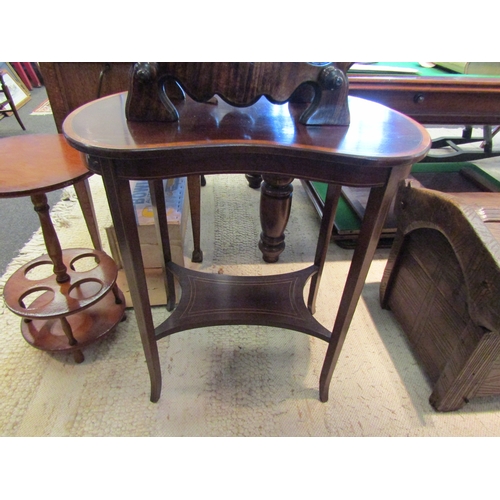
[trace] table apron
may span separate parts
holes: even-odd
[[[176,157],[175,161],[162,158],[145,158],[134,160],[113,159],[90,156],[88,160],[89,170],[101,175],[108,169],[113,170],[117,178],[132,180],[139,180],[162,179],[205,174],[271,174],[323,182],[341,184],[347,186],[372,187],[385,185],[392,171],[397,172],[402,180],[407,176],[416,160],[406,162],[402,164],[382,167],[367,164],[353,165],[347,162],[335,161],[326,162],[302,158],[270,156],[266,155],[228,155],[207,158],[185,157]]]

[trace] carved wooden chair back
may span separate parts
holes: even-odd
[[[126,106],[126,117],[129,122],[174,122],[180,120],[175,104],[185,99],[185,93],[198,102],[210,102],[216,95],[231,105],[238,107],[251,106],[264,95],[273,104],[282,104],[290,101],[308,103],[298,121],[306,125],[326,125],[349,126],[350,118],[347,100],[348,92],[348,82],[346,72],[352,63],[345,62],[337,63],[251,62],[202,63],[188,62],[149,62],[133,64]],[[200,217],[201,211],[200,186],[205,184],[205,176],[188,176],[188,185],[194,241],[193,262],[201,262],[203,257],[200,245]],[[247,179],[251,187],[257,187],[261,184],[262,176],[248,174]],[[270,255],[264,254],[264,260],[271,261]]]
[[[310,125],[349,125],[349,112],[347,103],[348,83],[346,72],[352,63],[295,63],[291,62],[277,63],[270,62],[258,63],[245,62],[231,63],[195,63],[162,62],[158,63],[136,63],[133,68],[126,108],[127,119],[131,121],[177,121],[179,117],[174,102],[184,98],[184,91],[197,102],[208,102],[213,96],[217,95],[233,106],[242,107],[253,105],[260,97],[265,96],[274,104],[281,104],[293,99],[306,101],[310,103],[300,117],[300,123]]]

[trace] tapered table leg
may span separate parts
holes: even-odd
[[[191,217],[193,240],[194,247],[192,255],[192,262],[203,262],[203,253],[201,249],[200,237],[201,227],[201,188],[200,190],[201,180],[200,176],[188,176],[187,178]]]
[[[129,182],[125,180],[117,178],[114,173],[114,167],[111,160],[106,160],[107,164],[102,160],[106,168],[103,168],[103,178],[108,198],[109,206],[119,245],[128,284],[144,351],[151,384],[150,400],[155,403],[160,399],[162,380],[158,348],[155,336],[155,329],[152,316],[145,273],[142,262],[142,255]]]
[[[386,186],[371,189],[358,241],[354,253],[329,344],[322,369],[319,386],[320,398],[322,402],[328,401],[328,391],[333,372],[344,342],[362,291],[378,242],[387,215],[393,198],[396,192],[398,183],[401,178],[398,173],[393,173],[389,179]]]
[[[78,198],[94,248],[99,250],[103,250],[96,216],[88,178],[87,178],[74,184],[74,188]]]

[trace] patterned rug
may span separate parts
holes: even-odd
[[[33,116],[40,115],[51,115],[52,111],[50,103],[48,99],[47,99],[38,106],[30,115],[35,115]]]
[[[20,319],[0,304],[0,435],[5,436],[498,436],[500,432],[500,398],[474,399],[458,412],[436,413],[427,402],[432,389],[408,347],[403,334],[390,312],[381,309],[378,302],[378,290],[388,250],[378,250],[331,383],[329,402],[321,403],[318,398],[318,381],[326,344],[318,339],[281,329],[251,326],[228,326],[183,332],[159,341],[163,378],[162,396],[157,404],[149,402],[149,380],[133,310],[127,309],[127,319],[103,340],[85,349],[85,361],[77,366],[70,355],[56,355],[34,349],[25,342],[19,331]],[[256,245],[260,229],[258,216],[259,192],[249,188],[243,176],[208,176],[202,192],[202,245],[205,258],[203,264],[192,264],[186,257],[186,265],[209,272],[259,274],[290,271],[311,262],[319,223],[318,218],[300,183],[296,180],[291,218],[287,230],[287,247],[278,264],[264,264]],[[317,304],[317,319],[331,329],[352,253],[331,244]],[[78,204],[72,195],[54,207],[53,218],[63,247],[90,246]],[[44,252],[42,236],[37,232],[0,280],[0,291],[9,275],[21,265]],[[111,224],[100,177],[94,175],[90,180],[103,240],[106,244],[105,227]],[[161,322],[168,314],[162,306],[153,309],[155,322]],[[192,246],[188,227],[185,254],[189,257]]]

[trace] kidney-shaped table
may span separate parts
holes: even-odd
[[[222,101],[215,105],[195,102],[188,98],[178,105],[179,121],[170,123],[127,121],[125,114],[126,93],[120,93],[91,102],[72,112],[64,122],[63,131],[70,145],[87,155],[88,169],[102,175],[151,379],[151,401],[158,401],[161,390],[161,365],[156,341],[170,334],[195,328],[225,324],[253,324],[275,326],[303,332],[326,341],[328,346],[320,379],[320,399],[327,402],[330,380],[365,281],[385,219],[399,182],[408,175],[413,164],[425,157],[431,142],[426,130],[415,121],[382,105],[353,97],[349,98],[350,126],[312,126],[299,124],[298,120],[304,104],[272,104],[264,97],[248,108],[235,108]],[[241,277],[196,272],[172,263],[170,257],[166,217],[156,217],[160,248],[164,251],[168,307],[173,312],[163,323],[155,327],[152,318],[129,184],[129,180],[148,180],[156,215],[164,209],[162,178],[221,173],[257,174],[290,179],[297,178],[330,183],[320,228],[315,262],[304,270],[275,276]],[[332,331],[325,328],[314,317],[314,303],[330,239],[336,207],[342,185],[370,187],[371,191],[364,220]],[[174,274],[183,288],[179,304],[175,306]],[[303,287],[310,282],[307,304],[303,297]]]

